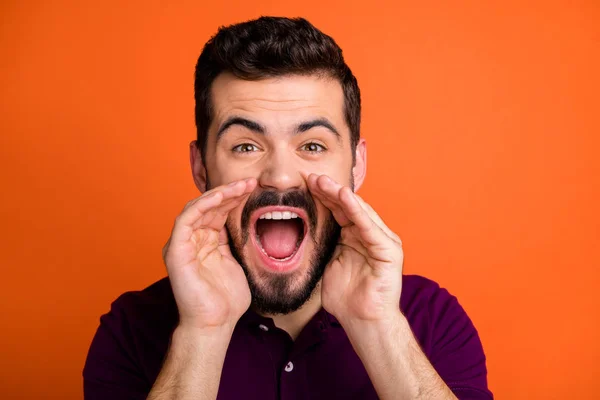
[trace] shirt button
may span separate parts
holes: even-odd
[[[292,361],[288,362],[284,369],[287,372],[291,372],[293,370],[293,366],[294,367],[292,362],[290,362]]]
[[[265,331],[265,332],[269,330],[269,329],[266,325],[262,324],[260,324],[259,327],[261,330]]]

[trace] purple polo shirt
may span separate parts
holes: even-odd
[[[284,331],[275,326],[272,319],[263,317],[249,310],[242,317],[234,330],[224,363],[217,399],[257,399],[264,400],[287,399],[378,399],[377,394],[362,363],[335,317],[321,309],[304,328],[295,341]],[[143,290],[124,293],[112,303],[110,312],[101,316],[100,325],[93,339],[83,371],[85,400],[124,400],[145,399],[159,373],[168,348],[170,337],[177,323],[178,313],[168,276]],[[404,275],[400,306],[424,352],[441,377],[459,399],[493,399],[492,393],[487,388],[486,358],[476,329],[456,298],[431,280],[415,275]]]

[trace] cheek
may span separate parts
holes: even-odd
[[[228,226],[234,228],[237,233],[241,233],[242,226],[241,228],[241,226],[242,212],[244,208],[245,204],[245,202],[244,202],[229,212],[229,214],[227,218],[227,224]]]
[[[352,161],[349,159],[338,157],[334,157],[320,162],[308,163],[306,164],[304,169],[306,173],[313,173],[319,175],[326,175],[340,184],[346,186],[350,186],[352,182]]]
[[[233,159],[229,158],[223,156],[222,151],[218,151],[218,153],[207,168],[207,173],[213,188],[240,180],[258,176],[254,173],[252,168],[248,168],[248,166],[240,163]]]
[[[315,203],[317,208],[317,235],[321,232],[325,224],[325,221],[332,217],[331,211],[326,207],[317,199],[315,199]]]
[[[230,215],[238,226],[242,223],[241,222],[242,213],[246,204],[247,200],[246,200],[233,209],[230,213]]]

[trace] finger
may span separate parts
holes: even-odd
[[[209,210],[191,226],[193,229],[208,228],[220,231],[223,227],[231,210],[238,206],[245,200],[246,200],[256,186],[256,181],[255,180],[248,182],[244,186],[243,182],[235,182],[225,187],[227,197],[224,197],[221,203]]]
[[[245,181],[234,182],[224,188],[228,192],[221,203],[208,211],[192,225],[193,230],[204,228],[212,229],[216,231],[221,231],[223,228],[230,212],[248,198],[251,193],[255,188],[257,183],[255,179],[245,180],[246,185],[241,184]]]
[[[171,237],[173,236],[170,236],[168,240],[164,246],[163,245],[162,252],[162,257],[163,261],[165,264],[166,266],[166,257],[167,251],[169,247],[171,242]]]
[[[253,178],[247,178],[249,179],[240,180],[232,182],[226,185],[222,185],[205,192],[200,196],[194,199],[187,203],[182,212],[186,210],[191,207],[199,201],[208,196],[214,193],[219,192],[223,194],[223,199],[226,200],[230,198],[237,197],[241,192],[245,191],[249,192],[253,190],[256,184],[256,180]]]
[[[223,198],[223,194],[220,190],[204,194],[198,198],[187,203],[183,210],[176,218],[176,222],[180,225],[187,226],[192,224],[208,211],[222,202]]]
[[[335,207],[335,205],[331,203],[327,197],[321,191],[318,186],[317,181],[320,175],[314,174],[310,174],[307,179],[307,186],[309,190],[319,202],[320,202],[326,207],[330,209]]]
[[[331,210],[334,217],[340,226],[344,227],[349,225],[351,222],[344,213],[339,202],[338,196],[339,194],[339,190],[342,186],[336,183],[328,177],[324,175],[311,174],[308,179],[309,190],[329,209]],[[334,183],[334,186],[329,186],[329,182]]]
[[[340,200],[341,191],[344,187],[324,174],[323,176],[313,180],[319,188],[321,193],[325,194],[330,200],[331,203]],[[401,244],[400,238],[386,226],[382,219],[379,216],[360,196],[351,191],[363,210],[364,210],[370,219],[392,240],[400,244]],[[337,207],[345,211],[340,202],[336,203]]]
[[[341,205],[339,197],[340,191],[344,186],[340,184],[328,176],[326,175],[322,175],[317,178],[316,182],[316,190],[320,193],[324,195],[327,201],[333,203],[334,207],[341,208]]]
[[[229,211],[237,205],[235,200],[241,201],[240,197],[247,195],[253,190],[256,184],[256,179],[247,180],[234,182],[226,186],[222,186],[208,192],[186,206],[184,210],[176,219],[175,226],[179,228],[174,230],[173,235],[180,233],[185,236],[189,236],[192,230],[197,229],[199,224],[203,224],[203,219],[209,220],[217,207],[223,205],[224,209]],[[177,238],[180,239],[179,234]]]
[[[319,194],[323,200],[332,211],[338,222],[342,227],[350,226],[352,222],[345,213],[339,198],[340,190],[344,187],[326,175],[322,175],[315,181],[316,187],[315,192]]]
[[[231,211],[238,206],[249,197],[250,193],[246,192],[237,197],[234,197],[227,200],[223,200],[220,204],[209,210],[191,226],[194,229],[207,228],[219,231],[222,229]]]
[[[361,240],[367,245],[373,246],[382,244],[390,240],[387,234],[378,226],[361,205],[357,199],[356,196],[349,187],[344,187],[340,189],[339,198],[344,212],[348,218],[356,227],[358,229]]]
[[[403,244],[399,236],[394,232],[385,224],[381,218],[373,208],[361,198],[361,196],[355,193],[354,195],[360,204],[362,208],[366,211],[373,220],[392,240],[401,245]]]

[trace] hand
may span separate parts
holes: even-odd
[[[403,249],[401,239],[387,227],[373,209],[349,188],[341,185],[324,175],[310,174],[307,178],[308,188],[323,205],[330,209],[335,219],[342,228],[340,240],[331,260],[325,271],[322,282],[322,306],[342,323],[353,321],[381,321],[395,318],[399,313],[399,302],[402,286]]]
[[[233,182],[226,186],[220,186],[204,193],[199,197],[187,203],[182,212],[176,219],[171,235],[163,249],[163,257],[169,276],[180,316],[179,327],[201,328],[226,327],[232,329],[250,304],[251,296],[246,277],[241,267],[233,257],[230,251],[225,225],[229,212],[241,203],[252,191],[256,186],[256,179],[250,178],[245,180]]]

